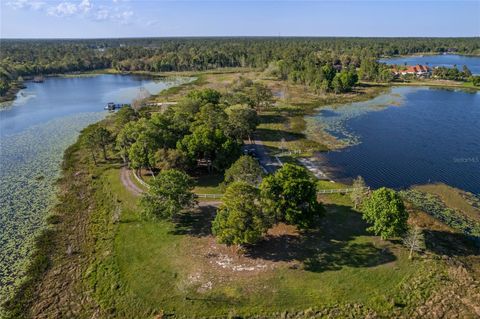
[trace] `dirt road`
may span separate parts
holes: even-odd
[[[121,172],[121,181],[124,186],[128,190],[133,194],[136,196],[139,196],[145,191],[142,189],[134,183],[132,179],[131,180],[132,175],[130,171],[127,167],[122,167]],[[221,201],[216,200],[218,201],[198,201],[198,206],[201,207],[213,206],[216,207],[220,205]]]
[[[138,196],[142,194],[143,190],[132,181],[131,178],[130,170],[126,167],[122,167],[121,172],[121,181],[125,188],[126,187],[133,195]]]

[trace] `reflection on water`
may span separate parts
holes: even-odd
[[[335,108],[327,108],[328,112],[335,112],[336,116],[329,114],[325,117],[321,113],[308,119],[310,126],[308,130],[312,135],[317,128],[324,127],[346,141],[349,147],[324,154],[320,156],[325,165],[330,167],[330,174],[339,179],[349,179],[361,174],[370,186],[377,187],[384,186],[401,188],[416,184],[435,182],[443,182],[452,186],[476,193],[480,193],[480,93],[438,89],[401,87],[392,89],[391,93],[368,102],[354,103]],[[400,97],[401,107],[396,105],[378,108],[380,100],[389,100],[392,95]]]

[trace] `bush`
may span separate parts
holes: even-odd
[[[408,212],[407,212],[400,196],[394,190],[383,187],[373,192],[370,197],[366,199],[362,205],[363,219],[372,225],[367,230],[379,235],[384,239],[399,236],[405,233],[407,229]]]
[[[470,80],[474,86],[480,86],[480,76],[472,76],[469,78],[469,82]]]

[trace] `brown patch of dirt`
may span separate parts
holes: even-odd
[[[121,172],[121,181],[125,188],[127,188],[130,192],[136,196],[142,195],[143,191],[143,190],[134,183],[131,178],[131,174],[134,174],[126,167],[122,167]]]
[[[255,246],[255,255],[250,254],[251,250],[248,247],[239,249],[238,247],[230,246],[218,243],[214,237],[210,234],[193,240],[189,239],[188,253],[190,264],[187,276],[182,285],[196,287],[196,291],[200,293],[205,292],[213,288],[216,284],[239,280],[240,279],[251,279],[258,276],[262,276],[267,274],[272,270],[279,267],[291,267],[294,265],[300,265],[298,261],[279,258],[278,260],[261,258],[256,254],[266,254],[274,250],[276,254],[282,254],[282,251],[288,251],[288,240],[284,238],[296,237],[300,236],[296,227],[283,224],[279,224],[269,230],[265,240]]]
[[[280,223],[275,225],[275,226],[268,230],[267,235],[267,237],[275,237],[288,235],[289,236],[296,236],[294,237],[300,236],[298,229],[294,226],[293,225],[289,225],[282,223]]]

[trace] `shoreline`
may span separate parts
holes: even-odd
[[[380,59],[401,58],[412,57],[433,56],[452,55],[456,55],[470,57],[480,57],[480,53],[478,54],[459,53],[457,52],[446,52],[448,53],[442,52],[419,52],[414,54],[409,54],[389,55],[385,55],[378,58]]]
[[[46,78],[76,78],[93,77],[103,75],[115,75],[138,76],[143,76],[148,77],[152,79],[165,78],[177,76],[176,74],[171,75],[165,74],[158,74],[146,72],[147,73],[139,72],[114,72],[108,71],[111,69],[101,69],[97,70],[82,72],[72,72],[62,73],[48,74],[43,76]],[[14,90],[10,93],[8,93],[0,98],[0,107],[7,103],[15,101],[17,98],[17,94],[23,89],[27,88],[27,83],[33,82],[30,76],[19,85],[15,86]]]
[[[26,88],[25,82],[21,82],[23,83],[18,83],[11,87],[5,95],[0,97],[0,107],[2,107],[4,103],[6,103],[14,101],[16,99],[18,92],[22,91],[21,90]]]
[[[328,126],[324,125],[319,125],[319,127],[315,127],[315,131],[318,131],[321,139],[325,140],[325,136],[326,136],[339,143],[334,145],[326,144],[330,148],[328,151],[320,152],[316,152],[314,155],[306,158],[316,166],[314,167],[330,180],[341,183],[349,183],[355,178],[356,174],[343,174],[340,172],[344,171],[344,167],[338,165],[330,162],[327,159],[325,155],[331,152],[342,152],[351,147],[356,145],[358,143],[350,144],[348,142],[342,143],[343,138],[337,137],[333,134],[328,132]],[[412,184],[408,184],[401,186],[387,186],[399,190],[409,189],[417,184],[443,183],[452,187],[456,187],[466,192],[471,192],[475,194],[480,194],[475,192],[470,186],[464,185],[464,188],[450,184],[445,181],[431,181],[420,182],[416,182]],[[409,87],[414,90],[419,89],[427,90],[432,88],[432,86],[422,85],[419,82],[419,85],[405,85],[391,86],[391,88],[408,89]],[[402,103],[396,104],[389,102],[382,106],[378,105],[380,107],[378,110],[381,111],[387,108],[403,107]],[[446,89],[453,92],[451,93],[457,92],[479,94],[478,90],[466,90],[463,88]],[[331,105],[329,106],[323,106],[316,109],[318,115],[323,110],[336,109],[337,105]],[[349,102],[339,106],[351,107],[352,102]],[[393,92],[392,95],[398,95],[403,102],[403,95],[401,95]],[[377,109],[367,110],[368,113],[378,111]],[[377,96],[387,96],[391,93],[384,93]],[[322,119],[317,122],[323,123]],[[314,140],[318,140],[319,138],[314,138]],[[346,121],[350,119],[349,117]]]
[[[363,82],[361,84],[381,86],[388,88],[388,91],[378,92],[374,95],[366,99],[360,99],[355,101],[341,102],[324,105],[317,107],[309,114],[305,114],[304,120],[305,118],[318,115],[321,110],[330,108],[334,109],[352,104],[370,101],[381,96],[387,96],[392,89],[399,88],[409,88],[407,87],[422,89],[420,88],[429,89],[433,88],[437,89],[454,90],[476,93],[480,91],[480,87],[472,87],[474,88],[459,86],[453,84],[450,86],[447,84],[435,85],[437,84],[430,84],[419,81],[414,83],[409,83],[393,82],[388,84],[371,82]],[[318,138],[309,138],[313,141],[322,140],[328,140],[332,141],[325,144],[328,148],[328,151],[338,151],[354,145],[343,141],[339,138],[329,133],[323,128],[318,128],[316,135],[320,130],[320,134]],[[395,106],[402,106],[403,98],[398,101],[394,100],[388,100],[388,102],[377,106],[383,108]],[[306,133],[308,138],[308,131],[306,130],[303,132]],[[397,98],[397,96],[392,96],[392,98]]]
[[[2,293],[2,297],[0,303],[0,318],[4,318],[3,306],[17,308],[16,303],[23,298],[18,295],[29,295],[34,286],[36,286],[39,278],[35,271],[42,271],[48,267],[51,261],[47,258],[50,254],[53,248],[45,246],[52,240],[53,233],[57,231],[57,226],[61,214],[66,219],[71,218],[63,211],[59,211],[58,206],[62,204],[61,198],[64,194],[63,184],[68,184],[65,180],[68,173],[68,166],[76,166],[68,162],[72,160],[71,157],[75,156],[74,151],[82,148],[80,142],[83,136],[83,130],[92,125],[108,120],[108,118],[98,119],[94,122],[78,130],[76,138],[67,145],[59,154],[60,160],[58,164],[58,173],[50,185],[55,188],[52,193],[52,203],[44,211],[42,219],[44,221],[41,226],[36,229],[31,239],[31,245],[28,245],[29,256],[24,260],[21,272],[26,276],[16,277],[10,282],[11,286],[5,286],[5,294]],[[188,82],[175,84],[176,86],[181,85],[188,84]],[[13,315],[12,318],[23,317]],[[97,112],[104,114],[104,110]],[[90,187],[86,183],[85,187]]]
[[[65,150],[61,166],[62,167],[60,175],[56,183],[58,188],[55,193],[56,203],[47,212],[44,225],[38,230],[37,235],[33,238],[32,253],[26,262],[25,275],[21,278],[16,279],[21,283],[14,286],[12,294],[6,297],[0,308],[4,313],[0,312],[7,318],[20,318],[29,312],[29,308],[33,300],[33,295],[36,293],[38,284],[41,282],[44,275],[52,264],[53,259],[52,256],[56,253],[55,249],[54,240],[61,230],[59,226],[60,221],[64,219],[67,221],[71,218],[65,218],[67,213],[62,213],[59,209],[63,202],[61,198],[63,184],[68,181],[68,173],[73,165],[72,159],[74,151],[79,148],[79,139]]]
[[[6,302],[16,310],[29,309],[31,300],[27,300],[42,281],[45,273],[52,271],[58,271],[58,268],[48,268],[53,261],[58,262],[58,259],[70,265],[77,258],[89,260],[96,257],[89,256],[83,249],[89,250],[93,247],[75,248],[73,254],[68,254],[69,246],[64,239],[73,235],[69,232],[88,231],[82,235],[91,235],[86,228],[92,222],[92,218],[99,218],[101,213],[97,211],[95,207],[77,211],[73,210],[77,215],[69,215],[59,199],[60,203],[56,205],[48,215],[47,220],[47,225],[35,239],[35,250],[26,273],[31,277],[25,280],[21,287],[19,287],[14,296],[19,297]],[[87,191],[84,195],[95,204],[99,194],[106,194],[104,189],[97,185],[93,187],[88,185],[102,175],[103,167],[97,169],[86,164],[80,165],[79,160],[82,150],[81,141],[84,133],[80,133],[75,143],[65,150],[62,165],[61,176],[58,181],[58,190],[55,196],[67,196],[66,191],[71,190],[76,191],[78,187],[83,185]],[[81,297],[85,299],[89,310],[93,311],[98,309],[90,296],[87,294]],[[69,223],[79,222],[74,229],[66,227]],[[112,205],[107,199],[102,199],[100,205]],[[366,101],[385,93],[376,93],[373,97],[367,97]],[[78,202],[78,198],[73,196],[68,198]],[[116,227],[109,222],[104,227]],[[91,215],[85,216],[81,213],[89,211]],[[73,181],[81,184],[75,185],[69,183]],[[176,88],[192,84],[185,83]],[[84,203],[76,204],[89,204],[87,199]],[[64,263],[59,267],[66,267]],[[323,108],[319,106],[316,110]],[[76,220],[75,216],[81,218]],[[22,315],[23,312],[16,312]],[[344,104],[340,102],[334,104]],[[98,122],[109,120],[105,119]],[[94,183],[102,183],[98,181]]]
[[[131,75],[146,76],[154,78],[163,78],[175,76],[199,76],[207,74],[218,74],[260,71],[252,68],[225,68],[197,71],[178,71],[162,72],[140,71],[121,71],[110,68],[104,68],[102,69],[80,72],[76,72],[58,73],[45,75],[45,77],[60,77],[71,78],[103,75]],[[364,84],[371,85],[391,87],[398,85],[407,86],[426,86],[452,88],[459,88],[476,90],[480,90],[480,86],[475,86],[469,82],[465,82],[445,80],[429,80],[425,81],[403,82],[396,81],[381,83],[362,81],[359,82],[360,85]],[[18,92],[26,87],[26,83],[31,80],[27,80],[24,82],[15,86],[12,92],[0,97],[0,105],[4,103],[11,102],[15,100]],[[29,78],[32,76],[28,76],[25,78]]]

